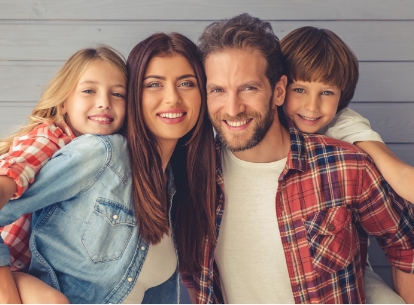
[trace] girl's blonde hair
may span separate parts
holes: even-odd
[[[75,88],[82,74],[91,63],[96,60],[102,60],[120,71],[127,80],[127,72],[124,57],[117,51],[106,45],[100,45],[95,48],[87,48],[80,50],[71,56],[55,76],[48,84],[39,101],[29,117],[29,122],[14,133],[7,137],[0,140],[0,155],[7,153],[15,137],[19,137],[29,132],[39,124],[47,122],[59,122],[64,120],[61,106],[70,94]]]

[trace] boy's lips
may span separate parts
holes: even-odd
[[[309,125],[313,125],[319,122],[319,121],[322,117],[323,116],[318,117],[314,117],[314,118],[301,115],[302,114],[298,114],[299,117],[302,122]]]
[[[113,122],[114,120],[114,119],[111,115],[107,114],[98,114],[87,117],[91,120],[99,124],[109,124]]]

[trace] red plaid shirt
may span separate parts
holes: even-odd
[[[8,153],[0,156],[0,175],[5,175],[14,179],[18,189],[11,199],[16,199],[20,197],[34,181],[34,178],[46,162],[52,157],[54,153],[67,144],[75,137],[66,123],[62,122],[59,126],[53,123],[44,123],[37,126],[27,134],[14,139],[11,147]],[[16,271],[23,269],[29,264],[31,257],[29,249],[29,239],[31,214],[25,214],[13,223],[4,227],[0,227],[0,233],[1,237],[10,249],[12,265],[11,270]]]
[[[291,125],[290,130],[291,149],[287,158],[287,164],[280,177],[276,198],[276,213],[295,303],[365,303],[365,296],[363,287],[364,247],[359,240],[366,240],[367,234],[376,236],[392,265],[408,273],[414,273],[414,206],[401,198],[392,190],[373,165],[371,159],[357,148],[344,142],[319,135],[302,134]],[[183,275],[183,279],[188,288],[195,288],[197,303],[223,303],[219,272],[214,260],[214,248],[206,247],[203,267],[201,272],[193,276]],[[219,187],[218,202],[216,212],[216,233],[218,237],[225,204],[224,189],[221,166],[221,143],[217,140],[216,144],[217,156],[217,182]]]

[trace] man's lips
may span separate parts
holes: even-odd
[[[252,119],[250,119],[252,118],[241,121],[230,121],[224,120],[224,122],[228,125],[232,127],[240,127],[245,125],[249,123]]]
[[[96,114],[98,115],[94,115],[87,117],[91,120],[97,123],[104,124],[108,124],[114,121],[114,119],[111,115],[107,114]]]

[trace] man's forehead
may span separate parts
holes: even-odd
[[[250,49],[226,49],[209,54],[206,58],[204,63],[207,79],[207,83],[221,79],[229,79],[241,81],[257,81],[265,76],[267,64],[265,57],[258,51]]]

